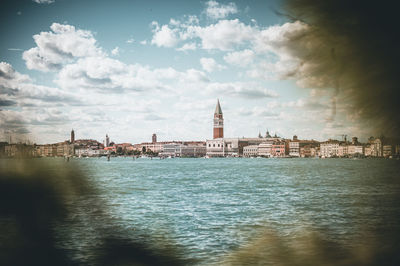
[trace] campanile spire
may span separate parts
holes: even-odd
[[[213,133],[213,137],[214,139],[219,138],[223,138],[223,115],[219,100],[220,99],[217,99],[217,103],[214,114],[214,120]]]

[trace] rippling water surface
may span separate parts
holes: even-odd
[[[152,159],[113,158],[108,163],[104,157],[90,159],[74,159],[69,164],[79,166],[100,191],[101,196],[116,223],[125,229],[151,233],[155,238],[166,236],[184,248],[186,256],[206,263],[227,253],[252,240],[264,228],[272,228],[281,235],[289,238],[296,235],[302,228],[310,228],[323,231],[330,240],[345,244],[347,239],[361,236],[363,231],[398,226],[399,206],[397,195],[400,190],[399,181],[400,163],[396,160],[365,159],[361,160],[339,159],[251,159],[237,158],[205,159]]]
[[[140,233],[153,236],[151,241],[166,240],[179,247],[183,257],[196,260],[200,265],[219,261],[228,254],[257,239],[258,235],[265,230],[274,230],[279,236],[289,240],[295,238],[303,229],[321,233],[324,238],[344,246],[355,244],[351,240],[367,237],[367,232],[399,231],[400,207],[399,203],[400,181],[400,160],[370,159],[355,160],[349,159],[250,159],[242,158],[198,159],[153,159],[111,158],[110,162],[103,158],[91,158],[73,159],[68,162],[55,158],[48,158],[49,164],[55,170],[62,165],[79,168],[98,190],[99,197],[84,196],[75,204],[77,208],[73,216],[82,217],[89,214],[92,219],[87,221],[83,218],[67,244],[81,249],[81,254],[77,253],[77,259],[90,255],[84,249],[95,244],[97,236],[93,228],[93,222],[104,227],[116,226],[126,233]],[[101,215],[96,216],[97,211],[91,201],[101,200],[100,207],[106,211],[108,217],[104,220]]]

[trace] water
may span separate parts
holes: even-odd
[[[109,162],[104,158],[91,158],[73,159],[68,163],[60,159],[50,158],[40,160],[47,160],[56,168],[67,163],[69,167],[81,169],[93,185],[98,189],[102,207],[107,210],[107,218],[112,220],[113,226],[117,226],[126,232],[142,232],[152,236],[153,241],[165,239],[178,246],[185,258],[193,259],[200,264],[207,264],[220,261],[227,255],[256,239],[263,230],[273,230],[278,235],[286,239],[295,239],[304,229],[322,233],[324,238],[344,246],[353,244],[352,240],[363,238],[367,232],[399,230],[400,207],[398,203],[398,197],[400,190],[400,162],[396,160],[370,159],[357,160],[347,159],[271,159],[231,158],[209,159],[152,159],[112,158]],[[94,221],[84,221],[72,235],[70,244],[80,246],[81,258],[85,258],[85,248],[94,244],[97,235],[90,225]],[[81,218],[84,213],[96,213],[96,210],[85,209],[86,204],[92,200],[89,195],[80,199],[81,208],[76,215]],[[95,223],[107,227],[100,215],[94,219]]]

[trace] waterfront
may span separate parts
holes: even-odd
[[[158,160],[121,158],[97,158],[71,159],[68,163],[61,158],[32,159],[41,162],[46,161],[52,173],[66,166],[79,169],[98,192],[103,214],[92,208],[92,194],[85,195],[75,202],[74,211],[71,215],[77,222],[71,230],[71,238],[66,245],[78,260],[90,258],[90,247],[95,245],[97,237],[94,228],[111,226],[108,221],[128,234],[138,232],[152,236],[152,241],[169,241],[177,245],[182,257],[195,260],[198,264],[207,264],[220,261],[229,254],[254,241],[266,230],[273,230],[278,236],[290,241],[305,232],[319,233],[326,240],[350,249],[356,239],[376,239],[375,232],[399,232],[400,208],[398,204],[400,164],[399,160],[371,159],[270,159],[256,158],[172,159]],[[5,162],[10,160],[2,160],[1,167],[6,167]],[[102,219],[105,212],[108,220]]]

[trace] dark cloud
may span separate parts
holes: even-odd
[[[296,51],[301,63],[298,70],[305,71],[305,76],[319,83],[313,87],[326,88],[334,88],[332,107],[345,102],[350,103],[347,112],[359,113],[361,121],[368,124],[368,130],[375,130],[376,134],[384,133],[397,137],[400,127],[400,106],[397,101],[400,97],[398,67],[400,56],[398,45],[399,45],[398,12],[393,2],[330,0],[321,1],[313,0],[284,0],[285,14],[294,20],[300,20],[310,26],[309,30],[291,40],[293,44],[304,42],[308,44],[309,50]],[[312,87],[312,83],[304,87]],[[332,110],[333,116],[336,110]]]
[[[0,85],[0,95],[8,95],[8,96],[12,95],[16,95],[18,93],[18,89],[15,89],[7,87],[1,84]]]
[[[1,99],[0,100],[0,106],[9,106],[16,105],[17,102],[11,100]]]

